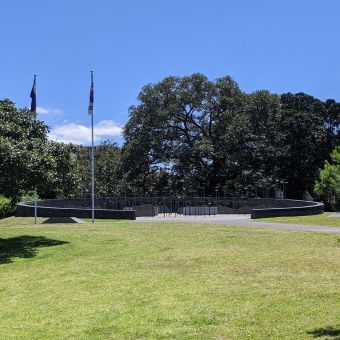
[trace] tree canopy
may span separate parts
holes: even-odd
[[[0,193],[15,200],[19,199],[22,194],[36,189],[41,197],[52,198],[60,196],[70,196],[76,186],[76,179],[73,170],[74,162],[71,152],[74,146],[49,141],[47,137],[48,130],[48,126],[38,119],[36,114],[27,109],[16,109],[14,103],[7,99],[0,101]]]
[[[165,179],[172,193],[197,192],[203,186],[210,195],[216,190],[244,193],[256,193],[256,188],[266,186],[273,187],[277,181],[288,181],[288,192],[291,197],[301,197],[305,190],[311,191],[320,166],[328,156],[332,148],[339,143],[340,106],[332,100],[324,102],[303,93],[278,95],[265,91],[259,91],[249,94],[242,92],[236,82],[230,76],[211,81],[201,74],[194,74],[186,77],[168,77],[158,83],[146,85],[138,96],[139,104],[129,108],[129,120],[125,127],[124,134],[126,142],[123,147],[123,164],[128,179],[135,182],[147,192],[160,178]]]
[[[105,141],[96,147],[96,196],[137,195],[214,195],[216,191],[226,195],[265,195],[260,189],[272,190],[287,182],[288,197],[300,199],[307,190],[311,194],[320,169],[326,160],[331,161],[330,152],[340,144],[340,104],[331,99],[323,101],[303,93],[278,95],[265,90],[248,93],[242,91],[236,81],[228,76],[211,81],[201,73],[183,77],[167,77],[158,83],[145,85],[139,94],[137,104],[129,107],[129,119],[124,129],[124,143],[121,147],[111,141]],[[20,110],[9,100],[0,100],[0,194],[16,199],[23,193],[37,188],[40,196],[45,198],[64,197],[88,197],[91,191],[90,150],[87,146],[79,146],[48,141],[48,127],[26,108]]]

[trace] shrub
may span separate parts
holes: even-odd
[[[12,201],[12,200],[1,195],[0,196],[0,218],[8,217],[9,216],[15,213],[15,206]]]
[[[331,154],[331,162],[326,161],[323,169],[320,169],[319,180],[317,180],[315,184],[314,191],[320,196],[324,198],[325,204],[325,208],[328,207],[332,210],[340,209],[340,146],[335,148]]]

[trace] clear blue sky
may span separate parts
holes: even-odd
[[[29,96],[33,74],[37,74],[37,97],[42,117],[59,135],[66,134],[79,135],[79,142],[84,141],[80,135],[89,132],[83,128],[89,125],[87,110],[89,91],[90,70],[95,70],[95,119],[98,124],[98,141],[106,135],[114,135],[114,124],[122,125],[128,120],[128,107],[135,102],[139,91],[144,84],[158,81],[169,75],[186,75],[196,72],[204,73],[211,79],[231,74],[244,91],[250,92],[258,89],[266,89],[277,93],[302,91],[322,99],[334,98],[340,102],[340,0],[183,0],[60,0],[56,1],[30,0],[3,0],[1,4],[1,69],[0,98],[11,98],[19,107],[31,105]]]

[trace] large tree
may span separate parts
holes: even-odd
[[[275,124],[278,120],[279,110],[279,97],[262,90],[248,96],[242,92],[235,81],[230,77],[221,78],[212,82],[199,73],[188,77],[169,77],[157,84],[144,86],[138,98],[141,104],[130,108],[130,119],[125,128],[126,142],[123,149],[123,159],[129,179],[137,180],[146,191],[155,176],[165,172],[170,173],[168,185],[176,192],[198,193],[200,188],[206,188],[205,194],[213,194],[216,189],[230,192],[239,191],[241,186],[243,191],[248,187],[254,191],[260,180],[273,175],[275,153],[272,146],[276,144]]]
[[[221,136],[226,134],[225,128],[227,123],[234,120],[237,115],[242,111],[243,95],[234,81],[229,77],[220,79],[215,82],[211,82],[204,76],[200,74],[195,74],[189,77],[168,77],[158,84],[145,86],[139,96],[140,105],[130,107],[130,119],[125,128],[125,134],[126,142],[123,149],[123,159],[128,179],[137,181],[147,192],[148,179],[166,171],[171,173],[173,191],[185,185],[187,191],[197,190],[199,186],[214,187],[219,183],[219,178],[224,176],[221,166],[225,161],[222,149],[228,147],[228,144],[221,145]],[[179,180],[184,179],[185,183]]]

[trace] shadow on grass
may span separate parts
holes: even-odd
[[[12,258],[16,257],[23,258],[31,258],[35,256],[37,252],[37,248],[55,246],[64,244],[69,242],[50,239],[43,236],[33,236],[25,235],[16,237],[4,239],[0,238],[0,265],[12,262]]]
[[[59,224],[59,223],[63,224],[70,223],[76,224],[76,223],[72,218],[68,217],[51,217],[49,218],[43,222],[41,223],[46,224],[55,224],[53,223]]]
[[[331,326],[327,326],[325,327],[316,329],[307,332],[308,334],[313,335],[314,338],[323,337],[329,337],[326,339],[339,340],[340,340],[340,326],[335,327],[335,328]]]

